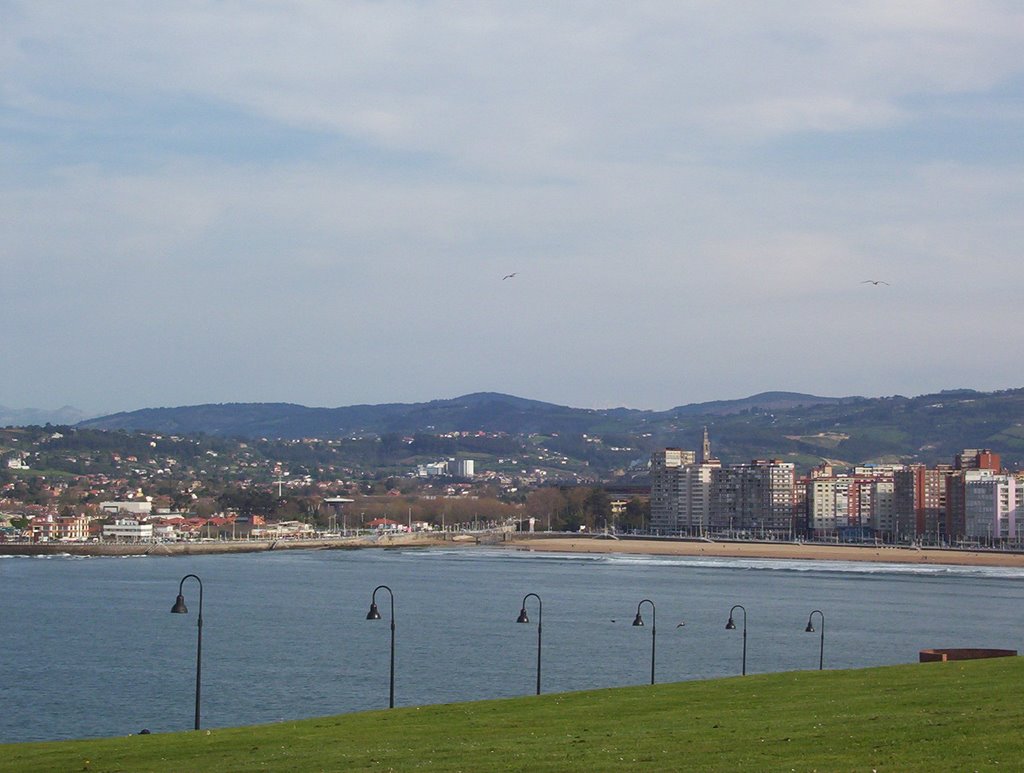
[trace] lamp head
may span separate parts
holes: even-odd
[[[172,613],[185,614],[188,612],[183,595],[178,593],[176,601],[171,610]]]
[[[644,626],[644,622],[642,618],[640,613],[638,612],[632,624],[634,626]]]
[[[732,616],[730,616],[725,626],[726,630],[734,630],[736,627],[734,620]]]
[[[379,610],[375,602],[371,602],[371,606],[366,616],[366,620],[377,620],[381,619],[381,614],[380,616]]]
[[[812,633],[815,632],[815,628],[814,628],[811,620],[809,619],[808,623],[805,629],[805,633],[806,632]]]
[[[522,607],[518,617],[516,621],[518,623],[529,623],[529,619],[525,607]]]

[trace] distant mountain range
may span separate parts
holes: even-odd
[[[88,414],[76,408],[69,406],[64,406],[55,410],[50,410],[30,408],[17,409],[0,406],[0,427],[7,426],[43,426],[47,424],[60,425],[74,425],[88,418]]]
[[[682,416],[724,416],[753,410],[770,411],[839,403],[863,398],[826,398],[787,392],[767,392],[743,399],[686,405],[663,412],[627,408],[595,409],[574,408],[502,394],[486,392],[424,403],[364,405],[333,408],[314,408],[284,403],[233,403],[136,410],[80,421],[83,428],[143,430],[182,434],[201,433],[227,436],[296,439],[305,437],[334,438],[365,434],[467,431],[504,432],[512,435],[566,433],[630,432]]]
[[[558,436],[565,442],[574,437],[597,467],[615,467],[644,456],[657,447],[698,448],[702,426],[709,426],[715,453],[727,463],[771,456],[790,459],[805,467],[823,459],[851,463],[894,461],[948,462],[963,447],[988,447],[1002,454],[1004,463],[1019,466],[1024,460],[1024,388],[987,393],[967,389],[914,397],[832,398],[789,392],[767,392],[742,399],[683,405],[666,411],[573,408],[497,393],[479,393],[425,403],[365,405],[334,408],[315,408],[283,403],[234,403],[146,409],[80,421],[79,427],[112,430],[143,430],[171,434],[203,434],[243,438],[334,439],[357,436],[476,431],[522,436]]]

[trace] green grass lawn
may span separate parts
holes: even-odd
[[[928,771],[1004,771],[1024,768],[1024,659],[1002,659],[911,665],[849,671],[797,672],[360,713],[270,725],[82,741],[0,745],[0,767],[5,771],[315,771],[386,770],[481,771],[631,770]]]

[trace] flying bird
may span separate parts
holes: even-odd
[[[886,282],[882,280],[872,280],[864,280],[860,283],[870,283],[876,286],[882,284],[889,286],[890,283]]]
[[[517,275],[517,272],[512,272],[512,273],[505,275],[502,279],[502,281],[513,278]]]

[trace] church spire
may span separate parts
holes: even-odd
[[[703,431],[703,435],[700,459],[700,464],[706,464],[712,459],[708,429],[705,425]]]

